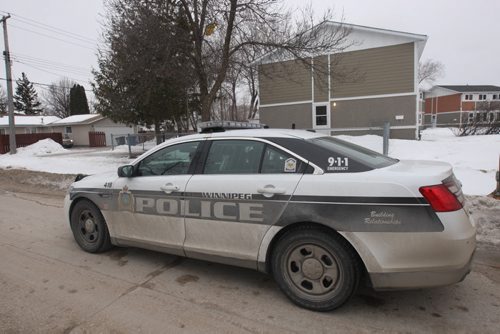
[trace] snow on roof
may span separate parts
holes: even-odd
[[[100,120],[104,118],[102,115],[98,114],[84,114],[80,115],[73,115],[57,121],[52,124],[53,125],[58,125],[77,124],[88,124]]]
[[[16,126],[40,126],[49,125],[61,119],[56,116],[19,116],[15,115],[14,122]],[[9,116],[2,116],[0,119],[0,127],[5,127],[9,125]]]

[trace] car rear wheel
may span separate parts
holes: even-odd
[[[74,237],[79,246],[84,250],[91,253],[97,253],[109,250],[111,247],[110,237],[105,220],[100,211],[93,203],[87,200],[81,200],[75,204],[70,216],[71,227]]]
[[[317,311],[329,311],[341,306],[350,298],[357,288],[359,282],[360,272],[358,261],[353,249],[341,237],[323,230],[306,226],[303,228],[292,230],[284,234],[273,251],[272,260],[272,268],[274,277],[283,292],[296,304],[305,308]]]

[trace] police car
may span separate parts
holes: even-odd
[[[353,295],[361,281],[377,290],[422,288],[452,284],[461,281],[468,274],[475,247],[475,230],[463,208],[464,200],[460,184],[455,177],[449,164],[429,161],[400,161],[326,135],[301,130],[251,129],[197,134],[169,140],[142,155],[130,164],[119,168],[117,173],[80,177],[70,188],[65,200],[65,211],[76,241],[83,250],[94,253],[106,251],[113,246],[134,246],[182,256],[256,269],[273,275],[280,288],[295,303],[311,310],[326,311],[339,307]]]

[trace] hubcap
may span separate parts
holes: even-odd
[[[93,243],[97,242],[99,233],[98,226],[96,223],[96,219],[90,210],[83,210],[80,215],[78,223],[78,230],[79,234],[85,241],[89,243]]]
[[[320,261],[319,261],[314,258],[307,258],[302,264],[302,270],[305,277],[310,279],[315,280],[319,279],[323,274],[323,267]]]
[[[339,274],[339,268],[335,256],[328,250],[318,245],[312,244],[303,244],[293,249],[286,254],[287,264],[287,268],[286,273],[293,284],[293,288],[297,289],[299,292],[311,295],[321,296],[330,293],[337,285]]]

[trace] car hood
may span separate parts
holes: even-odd
[[[112,182],[118,178],[117,172],[115,170],[114,172],[110,172],[91,175],[87,176],[81,180],[77,182],[74,182],[72,186],[75,188],[90,188],[88,187],[97,188],[104,188],[104,184],[108,182]]]

